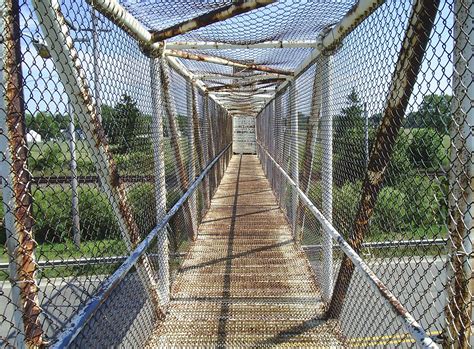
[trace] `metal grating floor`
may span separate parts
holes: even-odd
[[[320,299],[320,293],[309,264],[303,251],[292,240],[290,227],[279,208],[257,157],[253,155],[234,155],[199,229],[199,237],[191,248],[179,272],[172,289],[171,300],[166,320],[158,325],[149,342],[149,347],[203,348],[216,347],[341,347],[336,324],[322,319],[324,305]]]

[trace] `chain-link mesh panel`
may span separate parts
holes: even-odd
[[[96,3],[98,13],[85,1],[51,1],[1,0],[1,52],[0,152],[2,242],[5,246],[0,256],[0,343],[5,346],[37,346],[57,340],[84,306],[96,302],[95,296],[106,294],[72,346],[142,346],[165,315],[172,283],[197,234],[232,155],[232,116],[256,115],[257,153],[281,209],[286,216],[296,249],[304,248],[315,276],[318,310],[327,310],[325,328],[343,345],[358,347],[413,347],[415,341],[406,333],[406,310],[447,347],[470,347],[472,308],[471,292],[472,216],[472,32],[473,6],[469,0],[425,0],[369,2],[281,2],[253,5],[255,9],[221,21],[209,17],[230,8],[231,2],[121,2],[128,15]],[[129,255],[151,233],[157,235],[113,290],[104,292]],[[334,233],[305,200],[306,196],[363,260],[354,266],[347,248],[333,242]],[[292,334],[302,335],[312,323],[278,333],[277,344],[290,343]],[[181,200],[191,185],[216,157],[220,156],[187,200]],[[153,230],[176,204],[180,206],[160,232]],[[228,293],[233,256],[226,260]],[[218,337],[224,336],[226,320],[220,319]],[[363,266],[364,261],[384,285],[380,285]],[[309,68],[301,65],[321,51]],[[400,303],[385,299],[389,289]],[[174,50],[157,43],[162,36]],[[254,331],[254,324],[245,324],[245,330]],[[230,315],[228,302],[221,307]],[[344,25],[334,27],[346,15]],[[314,306],[315,299],[302,301]],[[185,284],[182,293],[194,286]],[[324,320],[318,312],[316,322]]]
[[[136,42],[83,1],[61,3],[61,11],[56,18],[37,17],[32,2],[2,1],[2,26],[6,28],[2,43],[2,163],[2,246],[1,261],[0,342],[2,346],[21,346],[24,341],[30,343],[52,342],[76,313],[91,300],[101,286],[184,193],[203,170],[229,144],[231,133],[214,131],[214,142],[209,131],[214,124],[227,131],[231,123],[227,112],[206,97],[200,99],[193,84],[176,73],[161,61],[145,56]],[[168,236],[169,244],[161,238],[150,247],[104,304],[75,343],[84,347],[86,338],[102,338],[86,346],[133,345],[143,343],[159,317],[167,269],[174,274],[209,204],[209,199],[218,184],[229,159],[228,152],[220,159],[193,196],[185,202],[172,219],[168,229],[159,233]],[[65,35],[73,39],[74,45],[64,52]],[[207,116],[201,108],[205,101],[212,105]],[[198,152],[203,154],[208,148],[214,150],[199,162]],[[55,24],[67,29],[68,34],[59,35]],[[79,85],[82,90],[80,96],[75,92]]]
[[[322,226],[301,202],[295,209],[293,191],[267,154],[271,155],[299,186],[346,240],[354,247],[358,245],[354,234],[365,194],[375,199],[367,220],[368,227],[364,234],[359,253],[375,273],[432,336],[450,337],[451,343],[459,341],[469,344],[469,339],[459,339],[470,332],[471,304],[469,286],[471,267],[458,254],[470,253],[470,213],[462,206],[465,200],[455,188],[466,194],[468,188],[459,183],[466,174],[452,159],[453,154],[458,162],[467,146],[453,143],[464,139],[471,106],[460,106],[466,97],[466,89],[457,98],[453,78],[453,45],[457,37],[453,31],[454,1],[441,1],[436,11],[429,11],[433,4],[418,12],[418,24],[429,37],[425,51],[409,69],[418,73],[412,80],[412,93],[399,81],[394,81],[403,53],[404,37],[413,33],[409,17],[421,2],[400,2],[390,1],[383,5],[352,32],[334,52],[328,52],[277,96],[258,116],[257,129],[262,163],[289,221],[296,226],[295,237],[300,240],[315,269],[317,280],[329,295],[339,290],[336,282],[344,253],[328,239]],[[340,308],[340,327],[349,344],[356,346],[414,346],[402,325],[392,314],[387,305],[368,284],[361,273],[356,271],[352,276],[349,288],[341,304],[334,304],[335,298],[327,298],[328,306]],[[394,134],[385,136],[378,150],[373,146],[387,112],[399,96],[406,96],[406,109],[397,112],[403,121]],[[376,151],[390,153],[388,164],[382,173],[383,185],[375,191],[366,192],[365,179],[371,157],[379,156]],[[461,4],[460,13],[472,12],[471,5]],[[453,206],[462,228],[454,228]],[[443,288],[447,279],[455,290],[448,292]],[[452,300],[446,317],[446,299],[450,292]],[[466,276],[446,274],[455,268]],[[467,61],[473,56],[470,51],[462,60]],[[396,137],[393,147],[388,145],[391,137]],[[448,173],[460,170],[457,174],[448,179]],[[463,121],[456,121],[455,109],[459,114]],[[460,74],[469,75],[464,65]],[[459,29],[458,36],[468,36]],[[471,77],[463,83],[470,86]],[[471,44],[466,40],[464,50]],[[473,19],[463,14],[466,21]]]

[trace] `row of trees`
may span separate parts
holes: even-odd
[[[137,145],[137,143],[143,143],[145,136],[150,134],[151,126],[151,116],[143,113],[138,109],[137,102],[127,95],[123,95],[118,103],[114,107],[104,104],[101,107],[101,115],[104,129],[109,142],[113,146],[115,153],[123,153]],[[26,114],[26,124],[28,129],[37,132],[45,141],[62,139],[64,136],[64,132],[68,129],[71,117],[67,114],[43,112],[39,112],[34,115]],[[188,132],[188,117],[181,115],[177,115],[177,125],[182,135]],[[164,120],[164,133],[166,137],[168,133],[166,120]],[[80,129],[76,120],[76,130]]]

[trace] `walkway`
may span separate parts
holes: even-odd
[[[199,229],[199,236],[185,260],[173,286],[171,302],[166,320],[156,330],[150,343],[150,347],[259,347],[271,346],[314,347],[342,346],[332,331],[334,326],[320,319],[323,309],[323,304],[309,264],[303,251],[293,243],[290,228],[274,197],[257,157],[250,155],[234,155],[217,191],[212,201],[211,206]]]

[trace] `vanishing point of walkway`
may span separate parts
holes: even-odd
[[[334,331],[334,325],[322,320],[323,304],[309,264],[303,251],[292,240],[290,227],[279,208],[257,157],[252,155],[234,155],[199,229],[199,236],[191,248],[173,284],[169,309],[165,322],[159,324],[149,344],[152,347],[198,348],[229,347],[326,347],[342,346]]]

